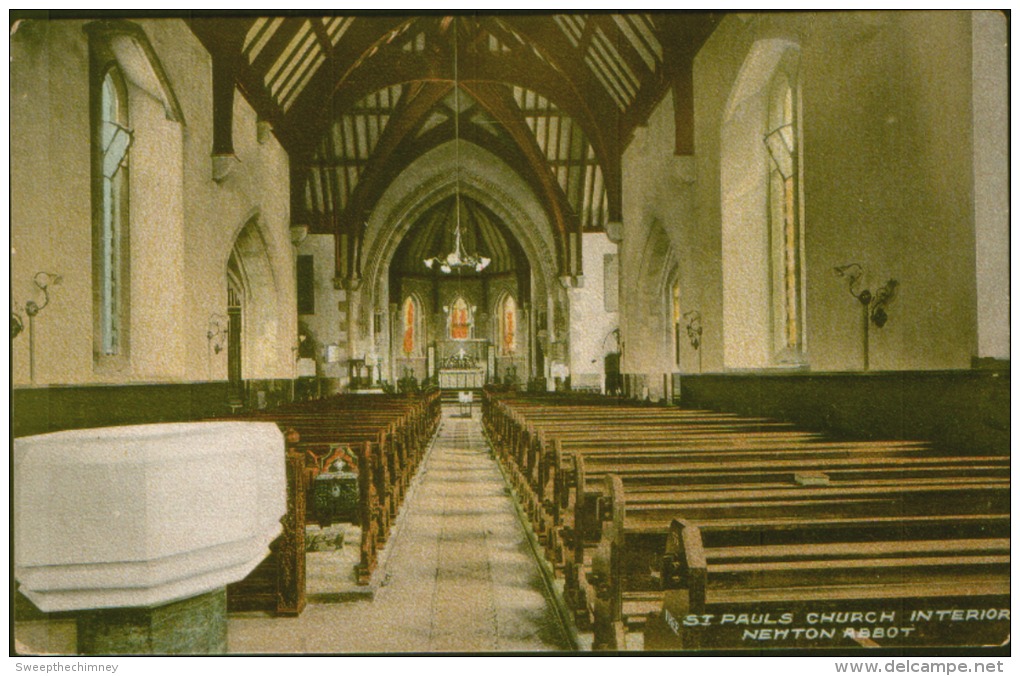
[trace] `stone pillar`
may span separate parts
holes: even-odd
[[[86,611],[77,617],[77,640],[78,652],[85,655],[166,654],[224,654],[227,648],[226,590],[222,588],[212,592],[151,608],[124,608]]]
[[[15,439],[13,456],[14,573],[22,593],[42,611],[76,613],[80,654],[218,653],[226,650],[226,585],[244,578],[269,554],[269,545],[281,532],[281,517],[286,515],[285,450],[282,432],[272,423],[209,422],[160,424],[77,430]]]

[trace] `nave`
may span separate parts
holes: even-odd
[[[458,418],[456,409],[446,407],[438,434],[423,462],[384,551],[374,578],[380,581],[372,599],[343,603],[309,603],[299,618],[266,618],[263,614],[232,615],[228,626],[228,648],[231,653],[323,653],[528,652],[571,649],[503,477],[481,432],[480,413],[476,407],[471,418]]]
[[[775,639],[772,626],[685,629],[711,612],[775,619],[757,606],[771,598],[798,613],[844,612],[864,587],[880,612],[908,597],[932,633],[827,635],[855,648],[995,644],[1007,633],[1010,435],[1008,13],[955,11],[477,14],[166,12],[162,14],[11,13],[10,223],[12,568],[18,650],[86,654],[587,649],[562,642],[538,572],[549,569],[571,621],[600,649],[722,649]],[[487,405],[481,423],[516,505],[503,499],[476,423],[441,416],[440,398],[461,392]],[[787,635],[790,650],[820,646],[807,632]],[[960,610],[970,634],[937,619]],[[516,508],[523,532],[502,535]],[[806,578],[830,585],[820,601]]]

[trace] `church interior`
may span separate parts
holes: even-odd
[[[13,637],[18,653],[329,653],[958,648],[997,645],[1009,637],[1009,217],[1008,16],[989,11],[349,14],[329,13],[126,15],[20,12],[10,25],[10,237]]]

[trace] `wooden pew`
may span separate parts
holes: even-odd
[[[988,515],[1009,514],[1009,477],[964,477],[850,481],[814,486],[724,484],[696,485],[689,488],[658,487],[644,490],[625,490],[621,477],[607,474],[603,481],[603,494],[597,499],[598,541],[580,544],[575,551],[575,560],[567,581],[579,613],[587,613],[593,623],[599,648],[617,648],[628,617],[646,614],[648,602],[659,603],[657,563],[665,550],[669,526],[676,518],[688,522],[736,520],[745,523],[793,524],[845,520],[858,523],[881,519],[905,520],[935,516]],[[624,607],[628,600],[637,603],[638,609],[630,612]]]
[[[230,419],[274,421],[285,433],[287,439],[288,511],[283,521],[284,532],[271,547],[272,555],[247,578],[228,590],[228,603],[231,610],[266,609],[282,614],[299,614],[304,605],[304,535],[306,523],[317,518],[310,510],[309,495],[316,476],[327,470],[335,459],[344,458],[358,474],[358,520],[361,528],[360,561],[355,570],[359,584],[367,584],[410,481],[439,422],[441,407],[438,391],[416,396],[337,396],[315,401],[291,404],[269,411],[248,412]]]
[[[1009,596],[1009,515],[976,515],[965,517],[913,517],[913,521],[873,520],[835,524],[824,520],[779,524],[744,522],[738,520],[674,520],[670,526],[663,562],[663,601],[661,611],[649,618],[645,631],[645,649],[759,648],[760,629],[721,621],[750,613],[786,631],[765,633],[771,647],[918,646],[975,646],[1000,644],[1009,637]],[[944,622],[930,616],[936,608],[969,609],[971,622]],[[721,618],[715,622],[701,620],[711,615]],[[820,621],[828,613],[830,622]]]
[[[970,562],[995,539],[990,566],[1001,581],[1003,538],[1008,537],[1008,463],[999,458],[936,454],[923,442],[833,442],[770,421],[703,412],[621,405],[617,401],[573,402],[566,398],[483,396],[483,426],[554,564],[562,563],[564,539],[572,554],[565,563],[567,599],[575,606],[579,623],[594,622],[596,646],[622,647],[625,624],[640,626],[652,607],[652,628],[668,630],[663,647],[699,646],[689,640],[677,644],[676,610],[666,615],[663,592],[658,587],[669,524],[675,519],[698,519],[699,527],[715,528],[720,522],[776,541],[761,565],[730,577],[733,590],[804,545],[806,555],[853,550],[851,530],[866,527],[889,536],[877,546],[889,558],[926,559],[924,566],[890,565],[887,560],[871,567],[924,576],[918,570],[942,571],[945,590],[968,591],[967,579],[947,575],[959,558],[936,564],[930,558],[906,556],[904,553],[927,551],[930,555],[942,544]],[[986,599],[975,586],[962,600]],[[774,572],[775,579],[797,579],[797,572]],[[792,535],[807,528],[816,541]],[[835,607],[847,600],[842,596],[826,602]],[[827,564],[819,564],[813,575],[823,575]]]

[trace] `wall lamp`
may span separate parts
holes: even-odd
[[[683,318],[687,320],[686,329],[687,335],[691,346],[698,354],[699,373],[702,373],[702,353],[700,349],[703,331],[702,324],[702,317],[699,310],[691,310],[682,314]]]
[[[224,343],[229,332],[229,325],[228,320],[225,316],[215,313],[209,316],[207,332],[207,340],[209,347],[214,353],[218,354],[225,349]]]
[[[866,270],[858,262],[832,268],[835,275],[847,280],[849,293],[858,301],[862,309],[863,345],[863,356],[864,370],[869,370],[869,339],[870,327],[872,323],[878,328],[883,328],[889,319],[886,309],[888,305],[895,298],[899,284],[897,280],[890,279],[873,293],[870,289],[859,290],[858,286]]]
[[[24,308],[25,313],[28,317],[29,335],[30,381],[35,382],[34,318],[50,303],[49,287],[61,285],[62,275],[41,271],[34,275],[33,282],[38,289],[42,291],[43,299],[41,304],[31,299],[26,302]],[[18,311],[11,310],[11,339],[12,341],[24,330],[24,323]]]
[[[225,349],[225,345],[229,332],[229,319],[224,315],[216,313],[212,313],[208,319],[206,336],[207,340],[207,377],[212,379],[211,362],[213,353],[218,354]]]

